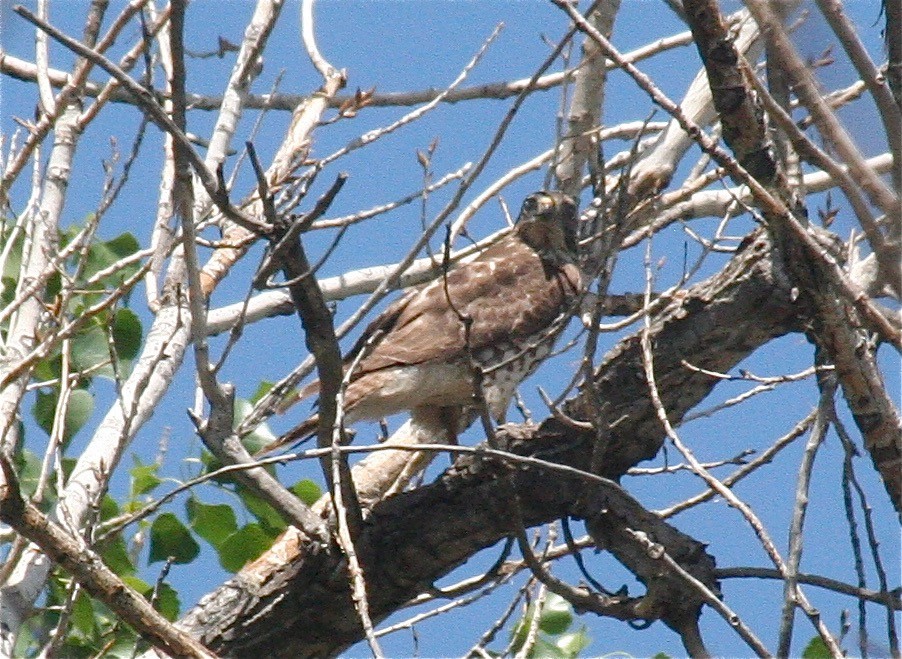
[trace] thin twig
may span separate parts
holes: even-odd
[[[627,533],[638,543],[642,544],[650,555],[657,557],[667,565],[668,569],[682,578],[704,597],[707,604],[713,608],[739,635],[759,657],[769,657],[773,655],[736,613],[731,610],[722,600],[703,583],[687,571],[675,560],[671,557],[663,547],[654,543],[646,534],[627,529]]]
[[[119,81],[121,85],[133,95],[135,100],[161,130],[171,135],[175,141],[182,145],[193,170],[202,184],[221,212],[230,219],[252,231],[265,233],[270,228],[233,206],[228,199],[228,192],[220,187],[219,183],[193,148],[188,139],[159,104],[154,96],[146,89],[130,78],[127,73],[107,58],[63,33],[39,18],[22,6],[15,6],[14,11],[27,20],[39,27],[60,43],[80,56],[98,65]]]
[[[809,497],[810,484],[815,458],[829,428],[828,409],[836,389],[836,379],[828,376],[820,378],[821,396],[816,417],[800,463],[793,514],[788,533],[789,542],[784,583],[784,598],[777,647],[777,656],[790,656],[791,641],[796,604],[797,576],[802,556],[804,536],[803,531]]]
[[[746,185],[767,217],[782,222],[789,230],[814,263],[819,263],[821,272],[834,287],[866,317],[888,342],[892,343],[897,349],[902,350],[902,332],[891,324],[875,307],[871,298],[850,281],[835,261],[799,221],[781,200],[776,197],[725,150],[704,133],[698,125],[687,117],[683,111],[652,82],[650,78],[624,59],[608,40],[584,20],[573,6],[563,0],[551,0],[571,17],[580,30],[599,43],[607,56],[615,60],[657,104],[674,117],[691,138],[736,180]],[[849,164],[854,174],[873,180],[874,176],[863,161],[857,165]],[[887,188],[882,182],[867,186],[870,193]],[[891,206],[890,199],[881,196],[881,200]],[[761,0],[748,0],[758,6]]]
[[[762,522],[750,507],[700,464],[692,452],[681,440],[669,420],[661,399],[654,372],[654,366],[651,342],[651,318],[646,316],[640,338],[642,353],[642,361],[651,401],[667,436],[693,470],[709,487],[720,495],[746,519],[758,537],[765,551],[778,569],[785,575],[787,568],[774,543]],[[801,590],[797,585],[793,592],[800,605],[809,617],[833,656],[837,658],[842,657],[842,652],[837,641],[824,624]],[[646,297],[650,298],[652,284],[651,271],[649,265],[651,240],[649,240],[646,255]]]
[[[387,126],[373,130],[355,139],[344,147],[321,159],[318,163],[321,167],[338,159],[359,148],[363,147],[400,128],[405,125],[418,119],[436,107],[449,94],[465,80],[471,71],[480,61],[499,34],[503,27],[503,23],[499,23],[461,72],[444,91],[429,102],[404,116]]]

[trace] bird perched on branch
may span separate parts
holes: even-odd
[[[479,389],[491,416],[501,423],[516,388],[551,352],[555,339],[565,327],[581,293],[581,273],[576,263],[578,214],[575,200],[558,191],[543,191],[527,196],[513,231],[483,252],[478,258],[453,269],[431,283],[411,289],[372,321],[345,359],[345,377],[350,379],[344,395],[345,423],[384,417],[408,409],[414,418],[427,415],[445,420],[453,438],[482,403],[475,397]],[[264,449],[265,453],[316,434],[319,419],[315,414]],[[298,400],[316,394],[320,388],[315,381],[299,392]]]

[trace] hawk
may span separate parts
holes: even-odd
[[[413,288],[388,307],[367,328],[344,360],[346,374],[356,360],[344,397],[345,421],[350,424],[362,419],[378,419],[409,409],[413,417],[428,414],[447,420],[455,437],[466,412],[469,421],[477,407],[474,365],[480,369],[483,395],[492,418],[501,423],[518,384],[533,372],[550,351],[575,308],[581,289],[581,274],[576,262],[578,215],[575,201],[557,191],[541,191],[526,197],[513,231],[483,252],[479,257],[454,269],[433,282]],[[314,415],[267,447],[263,453],[312,436],[317,431],[318,415]],[[314,381],[298,394],[298,400],[317,393],[319,383]]]

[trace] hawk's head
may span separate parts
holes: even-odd
[[[574,199],[560,191],[541,191],[529,195],[524,201],[517,223],[516,231],[523,241],[538,252],[542,258],[554,262],[573,262],[577,258],[578,209]]]

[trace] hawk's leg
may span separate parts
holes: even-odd
[[[422,406],[411,410],[411,422],[419,431],[418,443],[432,443],[458,445],[458,434],[465,429],[468,418],[460,406],[437,407],[433,406]],[[453,463],[455,455],[449,455],[449,459]]]
[[[461,428],[463,417],[463,410],[458,406],[453,407],[443,407],[438,409],[438,416],[440,423],[444,430],[444,443],[452,445],[458,445],[458,434],[465,428]]]

